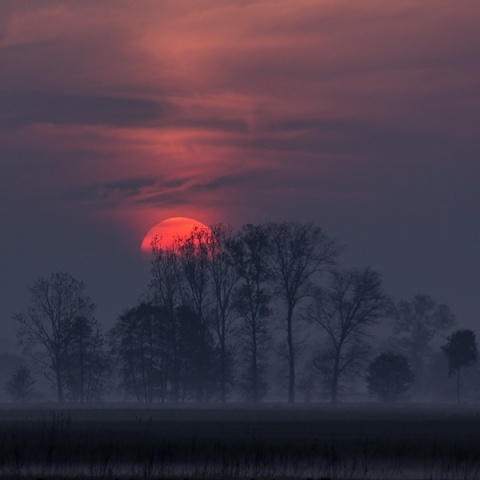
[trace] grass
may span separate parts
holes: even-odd
[[[181,479],[186,478],[239,479],[384,479],[458,480],[480,479],[480,408],[459,409],[450,407],[353,405],[295,407],[270,405],[257,408],[240,406],[189,408],[140,408],[50,409],[0,409],[0,477],[32,479],[41,478]]]

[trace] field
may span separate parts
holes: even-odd
[[[258,408],[238,406],[213,407],[153,408],[121,408],[117,406],[88,409],[17,408],[0,410],[0,478],[35,478],[187,479],[365,479],[480,479],[480,407],[461,408],[422,405],[388,407],[376,405],[314,405],[306,407],[295,406],[267,405]]]

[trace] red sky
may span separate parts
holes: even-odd
[[[357,266],[369,265],[381,271],[394,297],[407,297],[421,291],[451,305],[465,324],[480,313],[480,304],[474,291],[480,276],[478,207],[480,168],[480,3],[476,0],[373,1],[271,0],[171,0],[134,2],[117,0],[26,1],[4,0],[0,4],[0,164],[3,246],[5,317],[21,308],[29,283],[55,269],[65,270],[86,280],[107,319],[129,305],[115,303],[119,292],[129,292],[133,303],[141,291],[145,265],[138,263],[138,246],[148,228],[169,216],[189,216],[208,224],[223,221],[236,225],[282,219],[314,222],[347,245],[344,263]]]

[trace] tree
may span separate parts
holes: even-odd
[[[165,378],[168,378],[171,385],[170,395],[174,402],[178,403],[180,399],[180,381],[181,370],[179,326],[176,310],[184,299],[182,279],[177,251],[179,242],[178,238],[174,248],[162,248],[160,238],[155,238],[152,243],[152,262],[151,266],[152,278],[150,289],[153,304],[161,309],[165,324],[163,329],[164,337],[162,352],[165,371]],[[164,391],[166,394],[166,384]]]
[[[8,394],[14,402],[20,401],[24,403],[31,397],[34,391],[34,386],[36,382],[32,375],[31,371],[25,366],[21,366],[16,370],[12,376],[7,382],[5,387]]]
[[[227,343],[236,317],[234,301],[236,288],[239,282],[240,276],[239,272],[235,265],[231,250],[234,242],[231,229],[222,224],[211,226],[211,234],[208,239],[207,245],[210,259],[210,273],[214,300],[212,328],[216,335],[219,346],[220,376],[220,401],[225,404],[227,396],[227,386],[231,376],[230,360],[231,356]]]
[[[164,398],[165,393],[164,389],[166,382],[162,351],[163,332],[162,309],[146,303],[142,303],[130,309],[120,316],[110,333],[112,352],[117,361],[121,376],[121,387],[126,393],[135,397],[139,403],[152,403],[155,398]]]
[[[220,394],[223,402],[226,397],[227,371],[228,358],[226,340],[231,321],[232,305],[232,291],[235,281],[236,271],[229,259],[225,244],[230,233],[220,224],[209,229],[194,227],[188,236],[177,237],[172,248],[162,248],[160,239],[155,238],[152,243],[152,281],[150,287],[153,303],[163,309],[167,323],[164,328],[166,361],[164,363],[166,369],[165,373],[171,385],[171,397],[177,402],[192,394],[191,387],[195,384],[195,398],[200,403],[212,392],[212,353],[218,353],[220,368]],[[217,335],[220,351],[214,352],[212,332]]]
[[[283,301],[285,309],[285,328],[287,336],[289,376],[288,399],[289,403],[293,403],[295,399],[295,366],[296,352],[293,327],[295,311],[302,299],[313,294],[314,290],[313,277],[328,266],[332,266],[339,251],[339,247],[337,243],[326,236],[321,229],[310,223],[283,222],[268,224],[268,239],[271,275],[274,284],[275,292]]]
[[[105,387],[105,378],[110,369],[109,360],[104,348],[104,339],[99,327],[98,322],[94,318],[81,317],[77,317],[73,322],[71,329],[71,339],[69,348],[66,357],[66,383],[70,396],[73,401],[82,403],[99,399]]]
[[[66,375],[66,361],[72,337],[72,325],[77,317],[91,318],[96,307],[91,301],[90,297],[85,294],[85,284],[66,273],[54,273],[48,278],[39,277],[31,289],[31,301],[26,313],[19,313],[13,316],[19,324],[18,336],[20,343],[34,345],[40,349],[34,353],[34,360],[42,364],[45,368],[44,374],[52,381],[56,388],[58,402],[62,403],[64,399],[64,387],[67,380]]]
[[[474,364],[477,359],[477,351],[475,335],[473,331],[469,329],[465,329],[463,330],[459,330],[451,334],[447,339],[447,343],[441,347],[445,354],[448,360],[448,371],[449,377],[456,372],[457,380],[456,386],[457,396],[457,402],[460,403],[460,371],[462,367],[468,367]]]
[[[189,297],[184,299],[183,303],[190,303],[191,306],[200,317],[202,321],[206,321],[205,315],[206,303],[208,299],[210,283],[210,256],[209,251],[210,233],[206,228],[202,228],[195,226],[189,236],[179,241],[177,253],[181,274],[186,286],[186,294]]]
[[[266,386],[264,375],[264,365],[269,336],[266,321],[271,312],[270,307],[271,295],[268,289],[268,282],[269,278],[267,254],[268,239],[265,227],[247,224],[243,227],[231,244],[230,248],[232,257],[240,279],[240,285],[236,292],[235,301],[236,310],[243,321],[238,328],[241,359],[244,367],[241,377],[241,386],[247,399],[254,402],[259,402],[265,394]]]
[[[401,336],[400,341],[414,371],[418,377],[422,373],[424,357],[427,355],[429,345],[436,335],[452,327],[455,323],[455,317],[447,305],[442,304],[438,305],[434,299],[429,296],[421,294],[417,294],[409,301],[401,300],[393,311],[394,323],[394,333]]]
[[[209,333],[209,320],[207,316],[209,296],[211,284],[211,270],[210,266],[211,260],[209,249],[210,234],[209,230],[195,226],[189,235],[179,243],[177,254],[182,278],[186,287],[182,305],[192,310],[198,317],[198,319],[202,325],[197,329],[198,333],[205,336],[205,338],[198,338],[199,344],[203,348],[208,342],[207,336]],[[197,402],[203,402],[205,398],[205,389],[209,373],[207,369],[208,359],[200,356],[197,359],[197,376],[196,381],[197,387],[196,398]]]
[[[384,293],[381,279],[379,274],[369,268],[362,270],[337,270],[331,272],[329,287],[318,290],[314,305],[310,311],[310,317],[319,325],[326,335],[326,349],[314,359],[314,363],[323,378],[332,402],[338,402],[339,383],[342,377],[355,373],[366,364],[370,348],[365,341],[367,334],[367,328],[377,324],[380,317],[386,314],[390,306],[390,301]]]
[[[414,374],[409,365],[407,359],[403,354],[387,353],[382,353],[371,362],[368,368],[368,374],[366,378],[369,393],[377,397],[384,402],[396,402],[400,396],[407,392],[414,380]]]
[[[191,308],[185,305],[179,307],[176,313],[178,317],[180,346],[181,378],[181,400],[194,399],[198,402],[212,400],[213,394],[217,392],[218,366],[218,357],[213,344],[213,339],[207,325],[201,319],[200,315]]]

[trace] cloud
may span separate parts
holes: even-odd
[[[161,206],[170,205],[182,205],[191,204],[199,201],[208,203],[213,202],[218,203],[220,198],[225,198],[225,192],[228,190],[241,188],[246,185],[251,185],[255,180],[260,181],[265,172],[258,172],[253,172],[224,175],[203,181],[197,178],[172,179],[161,182],[156,182],[153,188],[149,188],[149,192],[136,191],[136,195],[135,201],[144,204]]]
[[[207,207],[238,202],[239,192],[249,189],[261,189],[266,183],[268,178],[271,182],[273,176],[271,172],[259,169],[254,171],[242,172],[205,179],[193,176],[172,178],[148,177],[123,179],[107,183],[81,187],[74,190],[69,196],[69,200],[82,201],[95,205],[99,208],[104,209],[124,210],[130,208],[160,208],[184,206],[203,205]]]
[[[137,202],[161,190],[175,190],[184,186],[190,180],[187,178],[173,178],[145,177],[133,178],[135,177],[94,185],[86,186],[75,189],[74,194],[74,198],[90,202],[94,202],[99,205],[106,206],[113,206],[117,207],[121,203]]]
[[[199,0],[194,6],[188,0],[144,1],[141,6],[107,0],[103,2],[45,2],[30,9],[7,9],[0,42],[0,60],[11,66],[0,81],[0,100],[5,107],[0,117],[4,148],[35,151],[42,160],[55,151],[54,158],[62,172],[61,189],[86,189],[84,197],[134,209],[140,205],[208,205],[238,199],[238,204],[256,203],[255,196],[280,197],[293,191],[298,198],[332,196],[366,198],[374,191],[385,191],[381,172],[401,170],[398,163],[430,166],[444,151],[462,147],[470,152],[476,151],[475,122],[480,105],[474,101],[480,79],[476,2],[469,0],[454,6],[446,0],[389,4],[374,0],[355,5],[345,1],[265,0],[256,2]],[[126,178],[138,179],[138,183],[120,183]],[[243,193],[250,186],[248,200]]]
[[[2,107],[0,114],[0,130],[15,129],[37,123],[49,123],[62,125],[81,124],[101,124],[120,127],[127,126],[134,127],[166,116],[172,106],[166,102],[161,103],[142,99],[92,95],[69,94],[23,90],[0,90],[0,103]]]

